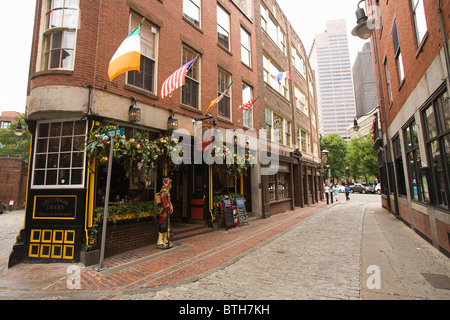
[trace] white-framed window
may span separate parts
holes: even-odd
[[[275,113],[271,109],[267,108],[265,110],[265,128],[267,132],[267,140],[278,143],[278,144],[283,145],[290,147],[292,144],[292,126],[290,121]],[[275,135],[274,133],[276,129],[279,133],[278,137],[278,141],[275,141]]]
[[[389,102],[390,104],[393,102],[391,86],[390,77],[388,66],[387,59],[385,59],[384,64],[386,80],[386,84],[388,93]]]
[[[393,28],[391,33],[393,42],[394,52],[395,57],[397,66],[399,80],[400,84],[403,80],[405,75],[404,72],[403,63],[400,46],[398,31],[397,25],[397,21],[395,19],[394,22]]]
[[[310,133],[305,130],[299,127],[297,133],[299,148],[301,151],[302,152],[309,154],[311,153],[311,148]]]
[[[294,88],[295,103],[296,107],[306,115],[308,116],[308,104],[307,99],[304,93],[296,86]]]
[[[217,5],[217,24],[218,42],[219,44],[228,50],[230,50],[230,17],[228,12],[223,9],[220,5]]]
[[[201,19],[201,0],[183,0],[183,16],[185,17],[195,25],[199,27],[200,27]]]
[[[306,71],[305,62],[301,55],[300,55],[295,47],[292,47],[292,59],[294,67],[295,67],[304,78],[306,78]]]
[[[247,103],[252,99],[253,99],[253,88],[249,85],[243,82],[242,87],[242,104],[246,104]],[[252,107],[248,110],[243,110],[243,123],[244,127],[249,128],[253,128],[253,107]]]
[[[243,28],[241,26],[241,61],[246,65],[250,67],[251,67],[251,37],[249,33]]]
[[[200,109],[200,58],[198,58],[189,70],[186,75],[185,80],[185,84],[182,88],[182,104],[187,105],[196,109]],[[183,52],[182,65],[183,65],[194,59],[198,53],[183,45]]]
[[[38,122],[36,135],[32,177],[32,188],[80,188],[84,187],[85,165],[86,158],[85,151],[85,145],[87,130],[87,122],[80,120],[66,120],[56,122],[42,121]]]
[[[45,29],[43,33],[43,44],[42,55],[41,70],[73,70],[74,66],[77,31],[79,19],[79,0],[46,0],[46,6]]]
[[[129,71],[127,74],[127,84],[140,88],[155,94],[156,92],[156,75],[158,36],[159,32],[158,28],[147,20],[145,20],[141,27],[141,61],[140,72],[136,71]],[[143,18],[132,12],[130,20],[130,32],[138,27]]]
[[[417,44],[418,46],[422,42],[423,38],[427,31],[427,24],[424,6],[424,1],[422,0],[411,0],[412,2],[412,7],[414,18]]]
[[[282,72],[280,68],[276,66],[274,62],[269,58],[265,55],[263,55],[263,63],[264,81],[270,85],[274,89],[287,99],[289,100],[289,91],[288,80],[287,78],[280,81],[278,81],[273,77]]]
[[[269,36],[275,43],[283,53],[286,56],[286,35],[282,28],[278,24],[276,20],[269,12],[265,6],[261,4],[261,23],[262,29],[266,31]]]
[[[232,88],[231,87],[227,93],[224,96],[221,101],[218,102],[218,113],[219,117],[229,120],[231,120],[231,92]],[[218,68],[218,96],[225,92],[231,82],[231,74],[221,68]]]

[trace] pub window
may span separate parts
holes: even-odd
[[[289,120],[284,119],[284,127],[285,141],[285,145],[289,147],[291,146],[291,122],[287,121]]]
[[[403,160],[400,139],[398,135],[397,137],[393,139],[393,149],[394,155],[395,169],[397,181],[398,194],[407,196],[406,190],[405,175],[403,164]]]
[[[231,87],[227,93],[224,96],[218,103],[218,111],[219,117],[229,120],[231,120],[231,92],[232,88]],[[218,70],[218,96],[222,95],[222,93],[226,91],[229,86],[231,82],[231,74],[220,68]]]
[[[296,86],[294,87],[295,97],[295,103],[296,107],[306,115],[308,115],[308,106],[306,97],[304,93]]]
[[[79,0],[49,0],[47,3],[45,26],[45,30],[43,34],[43,50],[41,70],[50,70],[65,69],[72,70],[74,67],[74,62],[77,32],[79,17]]]
[[[86,121],[66,121],[62,122],[40,122],[37,127],[36,142],[33,166],[33,171],[32,186],[38,188],[53,187],[83,187],[84,183],[84,179],[85,157]]]
[[[274,130],[278,130],[279,135],[278,136],[278,141],[276,141],[280,144],[283,144],[283,118],[274,113],[273,116],[273,128]]]
[[[266,108],[265,111],[265,128],[267,132],[267,140],[270,141],[271,141],[272,137],[272,128],[273,124],[272,123],[272,112],[271,110]]]
[[[289,198],[289,188],[290,174],[288,173],[289,169],[289,164],[280,164],[279,171],[277,174],[268,176],[268,195],[269,201],[274,201],[281,200]]]
[[[140,72],[136,71],[129,71],[127,74],[127,84],[143,89],[152,93],[155,93],[155,85],[156,79],[155,75],[156,71],[156,60],[158,29],[147,20],[145,20],[141,27],[141,55]],[[138,27],[141,22],[142,18],[136,14],[131,13],[130,32]]]
[[[197,59],[193,65],[189,70],[186,75],[185,80],[185,84],[182,88],[182,103],[189,106],[199,110],[200,86],[200,59]],[[191,50],[186,47],[183,47],[183,58],[182,65],[183,65],[194,59],[197,55],[197,53]]]
[[[200,27],[201,15],[201,4],[200,0],[183,0],[183,16],[185,17],[195,25],[199,27]]]
[[[229,15],[221,6],[217,5],[217,24],[218,42],[219,44],[228,50],[230,50],[230,17]]]
[[[420,170],[422,166],[422,163],[419,146],[417,126],[413,120],[404,130],[404,141],[406,153],[406,157],[408,165],[408,177],[411,196],[411,199],[419,201],[422,201],[421,189],[420,180]]]
[[[425,121],[426,130],[426,139],[428,158],[431,173],[435,191],[437,204],[442,207],[449,209],[450,179],[450,107],[448,97],[448,93],[444,92],[437,97],[423,112],[423,116]]]

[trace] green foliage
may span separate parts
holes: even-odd
[[[31,137],[26,128],[27,126],[24,120],[24,115],[16,118],[16,123],[12,123],[8,129],[0,129],[0,145],[2,146],[0,149],[0,155],[4,155],[12,157],[20,157],[26,160],[29,160],[30,142]],[[21,121],[22,125],[22,128],[24,128],[23,135],[20,137],[15,134],[15,129],[16,131],[18,121]]]
[[[349,144],[349,148],[347,158],[348,163],[351,176],[357,181],[362,178],[366,181],[368,181],[374,176],[378,175],[378,162],[376,153],[373,148],[374,142],[369,135],[364,137],[360,134],[351,140]]]
[[[337,134],[332,134],[322,138],[322,142],[321,142],[323,149],[329,150],[328,157],[328,169],[330,169],[332,177],[336,178],[340,178],[345,176],[346,170],[346,159],[348,146],[346,142]]]

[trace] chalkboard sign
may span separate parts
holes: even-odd
[[[239,224],[241,225],[245,223],[247,223],[248,226],[249,224],[245,206],[245,202],[244,198],[236,198],[236,204],[238,212],[239,218]]]
[[[225,223],[227,231],[230,228],[235,226],[233,214],[233,208],[232,201],[230,198],[226,198],[222,200],[222,205],[223,215],[225,219]]]

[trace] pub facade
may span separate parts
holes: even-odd
[[[30,68],[26,114],[27,129],[32,136],[28,180],[25,222],[10,257],[10,266],[20,262],[89,262],[89,253],[98,251],[102,210],[105,204],[107,169],[109,162],[113,162],[109,198],[111,228],[116,228],[106,236],[106,256],[156,242],[154,222],[154,201],[164,176],[170,176],[172,180],[173,219],[211,226],[218,223],[216,215],[217,199],[226,194],[245,197],[247,212],[262,217],[320,201],[320,177],[318,173],[318,139],[313,75],[298,35],[287,48],[297,48],[296,59],[302,58],[305,75],[292,72],[305,97],[296,94],[296,86],[287,79],[288,95],[281,97],[275,92],[272,98],[264,70],[259,39],[267,36],[261,25],[261,8],[268,5],[258,1],[196,1],[126,0],[105,4],[101,1],[65,0],[37,0]],[[259,163],[243,170],[228,171],[219,166],[193,161],[176,166],[166,157],[174,147],[171,135],[175,129],[182,129],[194,155],[198,146],[204,150],[204,145],[195,142],[208,129],[220,130],[226,142],[233,143],[234,136],[227,136],[227,130],[243,131],[258,138],[259,128],[271,129],[265,138],[273,143],[272,134],[278,127],[278,114],[284,115],[282,135],[284,140],[279,152],[278,174],[261,176],[262,168]],[[124,73],[110,82],[107,71],[110,60],[121,43],[142,21],[141,30],[141,70]],[[162,100],[159,93],[162,83],[176,70],[196,57],[196,61],[185,77],[185,85]],[[112,129],[120,129],[121,134],[115,138],[114,158],[108,159],[110,139],[107,131]],[[279,98],[284,109],[275,111],[270,128],[266,116]],[[285,49],[282,67],[289,67],[294,49]],[[237,107],[260,97],[251,110],[242,110]],[[219,103],[208,110],[210,102],[225,92]],[[297,100],[308,106],[300,115]],[[258,154],[253,144],[246,151]],[[292,28],[283,27],[285,31],[294,34]]]

